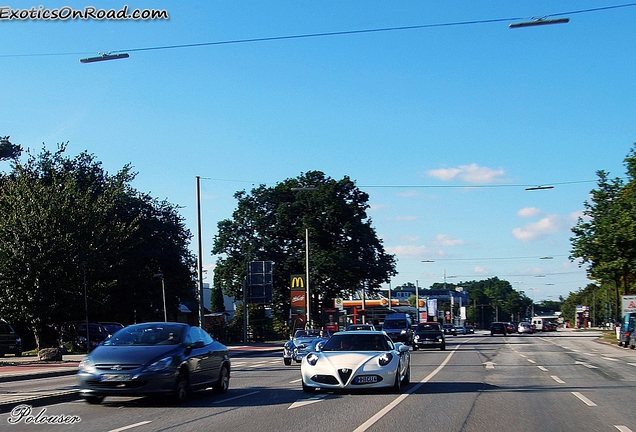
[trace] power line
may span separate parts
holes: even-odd
[[[108,51],[108,54],[113,54],[127,52],[153,51],[174,49],[249,43],[278,41],[324,37],[399,31],[474,25],[498,23],[526,19],[529,17],[511,17],[507,18],[501,18],[450,22],[405,26],[398,26],[379,28],[325,32],[265,37],[239,39],[196,43],[167,45],[114,50]],[[624,4],[562,12],[543,15],[543,18],[566,15],[589,13],[621,8],[634,7],[636,3],[627,3]],[[19,57],[56,56],[81,55],[92,54],[91,52],[66,52],[64,53],[45,53],[23,54],[14,54],[0,55],[0,58]]]

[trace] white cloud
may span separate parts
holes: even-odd
[[[397,221],[413,221],[419,219],[415,216],[399,216],[394,219]]]
[[[521,209],[517,212],[517,216],[525,218],[530,217],[535,217],[542,213],[541,212],[538,208],[532,207],[526,207]]]
[[[454,239],[450,236],[445,234],[438,234],[435,238],[435,244],[443,246],[454,246],[463,245],[464,241],[460,239]]]
[[[412,242],[410,243],[416,242],[420,240],[420,237],[418,236],[404,236],[400,237],[401,240],[407,242]]]
[[[515,238],[524,242],[532,241],[562,230],[564,226],[562,219],[559,215],[550,214],[540,219],[539,221],[526,224],[522,227],[513,229],[512,233]]]
[[[458,167],[450,168],[442,168],[427,171],[427,175],[431,177],[446,181],[457,179],[473,184],[487,184],[500,182],[505,174],[504,169],[493,169],[480,166],[475,163],[468,165],[462,165]]]
[[[431,253],[431,249],[423,245],[416,246],[414,245],[399,245],[392,247],[387,247],[386,249],[390,254],[394,254],[399,257],[406,258],[417,258]]]
[[[475,266],[473,270],[474,270],[475,273],[479,274],[483,274],[485,275],[490,273],[490,272],[483,268],[479,266]]]

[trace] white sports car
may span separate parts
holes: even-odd
[[[301,370],[303,391],[312,392],[316,389],[360,389],[386,387],[390,387],[397,391],[401,391],[401,386],[410,383],[410,346],[399,343],[395,344],[383,331],[370,331],[357,330],[336,333],[327,341],[319,346],[318,350],[307,354],[301,362]]]

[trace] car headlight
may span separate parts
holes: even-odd
[[[154,372],[161,371],[167,368],[172,364],[173,358],[171,357],[166,357],[153,363],[147,367],[148,372],[149,371],[153,371]]]
[[[440,336],[438,336],[437,339],[438,341],[442,341],[444,339]]]
[[[21,343],[21,338],[17,337],[15,340],[16,343]]]
[[[420,339],[419,335],[415,335],[414,339],[415,341],[419,341],[419,337]]]
[[[87,341],[86,337],[82,336],[78,336],[78,338],[77,338],[79,342],[85,343]]]
[[[391,353],[385,353],[380,356],[379,355],[378,361],[380,366],[385,366],[389,364],[392,360],[393,356]]]
[[[310,353],[305,357],[307,362],[307,363],[311,365],[311,366],[315,366],[317,362],[319,357],[315,354],[314,353]]]
[[[406,330],[401,330],[401,334],[403,335],[406,334]]]
[[[81,361],[79,365],[79,371],[87,373],[95,373],[96,371],[94,362],[88,357],[84,357]]]

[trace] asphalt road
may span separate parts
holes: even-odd
[[[302,431],[306,430],[379,431],[395,430],[532,432],[545,431],[636,431],[636,351],[595,342],[595,334],[566,332],[529,335],[496,336],[478,335],[449,337],[447,351],[423,350],[412,352],[412,383],[399,394],[378,391],[352,394],[319,392],[313,395],[303,393],[300,382],[299,365],[284,366],[280,353],[234,359],[229,391],[223,396],[201,391],[195,394],[183,405],[143,398],[106,398],[102,405],[94,406],[77,401],[31,408],[30,415],[41,419],[45,416],[77,422],[73,424],[58,425],[26,423],[26,417],[9,427],[8,420],[16,420],[17,416],[7,412],[0,415],[0,429],[14,431],[30,430],[133,431]]]

